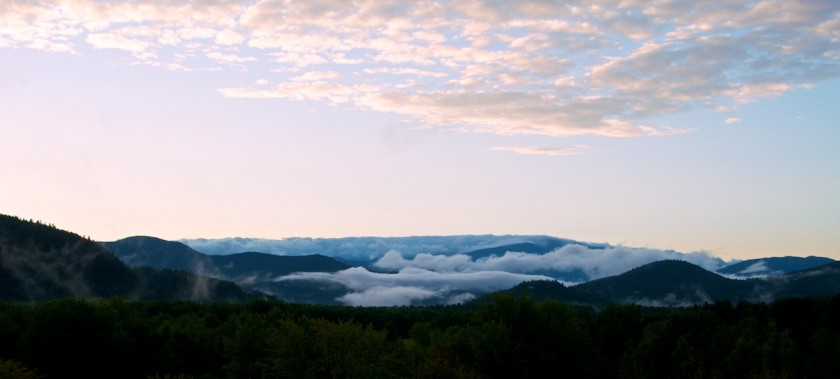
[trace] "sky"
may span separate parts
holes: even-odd
[[[82,1],[3,0],[0,4],[0,212],[43,221],[101,241],[146,234],[163,238],[400,236],[478,234],[540,234],[624,246],[706,252],[729,259],[790,255],[840,257],[840,108],[840,2],[834,1],[444,1]]]

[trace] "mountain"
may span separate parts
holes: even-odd
[[[769,286],[753,280],[739,280],[729,279],[688,262],[675,260],[664,260],[643,265],[619,275],[599,279],[569,287],[557,282],[543,281],[522,283],[508,291],[520,295],[525,294],[540,299],[549,299],[599,308],[610,303],[629,303],[653,307],[672,306],[686,306],[724,300],[736,301],[745,300],[756,300],[761,289]]]
[[[195,272],[197,267],[210,265],[210,258],[181,243],[168,241],[153,237],[141,236],[135,236],[112,242],[105,242],[101,243],[105,248],[130,267],[139,267],[162,268]]]
[[[97,243],[54,227],[5,215],[0,215],[0,299],[15,301],[36,301],[72,297],[99,297],[122,296],[130,299],[145,300],[243,301],[256,297],[246,293],[232,283],[189,274],[181,271],[163,270],[133,270],[127,266]]]
[[[276,278],[298,272],[320,272],[331,273],[351,268],[346,264],[322,255],[284,256],[254,252],[249,252],[226,255],[205,255],[179,242],[168,241],[152,237],[136,236],[112,242],[103,242],[103,246],[131,267],[145,267],[175,269],[232,281],[239,285],[270,294],[284,300],[296,302],[318,303],[333,302],[335,298],[346,293],[346,288],[332,284],[312,283],[308,285],[292,284],[288,282],[276,282]]]
[[[479,249],[467,252],[466,254],[475,260],[492,256],[502,256],[506,253],[511,252],[516,252],[532,254],[545,254],[567,245],[574,244],[585,246],[592,249],[602,249],[609,246],[604,244],[587,243],[565,239],[543,236],[520,236],[527,241],[506,244]]]
[[[372,237],[316,238],[289,238],[278,240],[239,237],[219,239],[183,239],[179,241],[202,253],[210,255],[223,255],[251,251],[256,251],[278,255],[290,256],[320,254],[344,261],[350,261],[367,267],[390,251],[398,251],[403,257],[410,258],[420,254],[446,255],[467,254],[476,259],[492,255],[502,255],[507,251],[519,251],[524,248],[533,253],[543,254],[569,244],[578,244],[593,248],[605,248],[607,244],[594,244],[541,235],[455,235],[451,236]]]
[[[681,306],[721,300],[746,300],[754,297],[755,283],[751,281],[729,279],[685,261],[665,260],[644,265],[619,275],[600,279],[574,286],[577,291],[591,293],[614,302],[656,306]]]
[[[797,297],[818,297],[833,296],[840,293],[840,262],[834,262],[805,270],[797,271],[780,276],[766,278],[765,281],[773,285],[775,289],[774,294],[774,298]]]
[[[604,278],[568,287],[558,282],[546,281],[523,282],[507,291],[519,295],[528,295],[540,300],[549,299],[598,308],[610,303],[631,303],[646,306],[686,306],[726,300],[735,302],[742,301],[772,301],[778,299],[796,297],[825,297],[840,294],[840,262],[834,262],[813,268],[765,278],[739,280],[727,278],[685,261],[664,260],[644,265],[619,275]]]
[[[718,273],[742,278],[758,277],[777,275],[808,269],[835,262],[835,260],[829,258],[812,256],[804,257],[799,257],[787,256],[785,257],[776,257],[753,259],[738,262],[724,267],[717,270]]]

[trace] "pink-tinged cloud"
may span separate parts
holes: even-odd
[[[547,2],[449,1],[434,3],[406,1],[207,1],[116,1],[68,0],[54,3],[11,0],[0,4],[0,48],[31,48],[54,52],[81,54],[90,49],[124,53],[129,63],[180,70],[230,70],[253,72],[273,84],[252,86],[252,79],[224,85],[220,92],[228,97],[314,100],[394,114],[427,127],[457,128],[497,134],[527,134],[553,136],[592,135],[616,137],[662,135],[685,132],[650,121],[658,117],[697,108],[718,109],[779,96],[795,88],[840,77],[838,34],[840,1],[742,1],[646,3],[621,1],[593,4],[586,1]],[[338,73],[313,80],[299,80],[311,72]]]

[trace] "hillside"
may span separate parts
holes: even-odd
[[[217,301],[242,301],[253,297],[231,283],[171,270],[132,270],[96,242],[83,238],[76,234],[60,230],[47,225],[0,214],[0,299],[15,301],[35,301],[73,297],[93,298],[119,296],[134,299]]]
[[[811,256],[807,257],[799,257],[787,256],[785,257],[772,257],[746,260],[718,269],[718,273],[744,278],[763,276],[779,275],[796,271],[805,270],[835,262],[832,258]]]
[[[195,267],[210,266],[210,258],[181,243],[168,241],[153,237],[143,236],[134,236],[111,242],[105,242],[101,243],[105,248],[130,267],[139,267],[162,268],[196,272]]]
[[[638,267],[622,274],[567,287],[558,282],[546,281],[524,282],[506,291],[518,295],[527,295],[540,300],[551,299],[563,302],[600,308],[610,303],[633,304],[658,307],[667,306],[684,306],[723,301],[733,301],[768,302],[780,299],[798,297],[828,297],[840,294],[840,261],[806,270],[760,279],[735,280],[730,279],[683,261],[658,261]]]
[[[840,291],[840,262],[835,262],[805,270],[793,272],[779,277],[775,277],[767,278],[766,281],[774,286],[775,290],[774,294],[775,298],[798,297],[824,297],[837,295]]]
[[[287,301],[313,303],[335,303],[335,298],[346,293],[348,289],[333,284],[327,285],[311,282],[300,283],[277,282],[273,279],[298,272],[317,272],[332,273],[351,267],[324,255],[284,256],[254,252],[249,252],[226,255],[205,255],[179,242],[167,241],[153,237],[137,236],[111,242],[105,242],[101,244],[130,267],[145,267],[175,269],[232,281],[241,286],[267,293]]]
[[[591,293],[618,303],[632,303],[655,306],[680,306],[720,300],[745,300],[752,297],[755,286],[755,282],[729,279],[687,262],[669,260],[650,263],[616,276],[604,278],[573,287],[578,291]]]

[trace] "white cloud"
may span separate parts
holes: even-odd
[[[85,40],[94,47],[100,49],[115,49],[127,51],[137,55],[145,52],[149,48],[149,43],[140,39],[134,39],[120,34],[108,33],[90,33]]]
[[[233,30],[227,29],[216,33],[215,39],[215,43],[221,45],[237,45],[242,43],[246,39],[243,35]]]
[[[769,270],[765,261],[761,260],[760,260],[741,271],[739,274],[751,274],[760,272],[764,272]]]
[[[422,288],[401,286],[395,287],[390,287],[376,286],[357,292],[350,293],[338,298],[338,300],[346,304],[356,306],[400,306],[409,305],[416,300],[423,300],[438,297],[438,292]]]
[[[438,272],[449,272],[468,271],[474,264],[469,256],[462,254],[449,255],[422,253],[416,255],[411,259],[404,258],[398,251],[392,250],[387,253],[376,262],[374,266],[384,269],[400,269],[408,267],[420,268]]]
[[[340,102],[370,110],[393,113],[431,127],[454,127],[501,134],[636,136],[672,134],[676,130],[648,121],[662,115],[697,108],[715,109],[782,95],[791,89],[840,76],[840,39],[836,27],[840,21],[840,3],[833,1],[735,1],[698,2],[574,1],[551,3],[540,1],[402,2],[292,1],[116,1],[68,0],[58,3],[11,0],[0,3],[0,48],[32,48],[55,52],[75,53],[88,47],[125,51],[145,64],[182,70],[200,68],[201,61],[186,59],[197,51],[216,51],[210,59],[230,64],[227,69],[241,70],[243,62],[255,62],[246,68],[271,75],[278,88],[270,91],[235,84],[221,92],[230,97],[265,97]],[[320,78],[323,83],[303,88],[291,84],[289,74],[306,70],[312,72],[341,72],[341,76]],[[406,76],[405,82],[394,81],[389,75]],[[242,48],[235,55],[223,48]]]
[[[217,51],[207,52],[206,55],[207,57],[213,60],[221,63],[234,64],[240,63],[253,62],[257,61],[257,59],[253,57],[242,57],[237,55],[231,54],[227,54]]]
[[[298,76],[291,79],[293,81],[321,81],[326,80],[335,79],[339,77],[338,73],[334,71],[310,71]]]
[[[731,118],[727,118],[724,122],[727,124],[734,124],[742,122],[742,118],[732,117]]]
[[[483,258],[474,261],[465,255],[446,256],[442,255],[420,254],[411,259],[405,259],[395,252],[390,252],[376,262],[375,266],[383,269],[398,270],[409,268],[417,268],[442,272],[475,272],[498,271],[525,274],[544,274],[550,271],[558,273],[571,273],[580,272],[585,273],[586,281],[619,274],[648,263],[669,259],[684,260],[711,270],[717,270],[724,262],[720,259],[712,256],[707,253],[699,252],[685,254],[671,250],[665,250],[624,247],[620,246],[595,249],[571,243],[546,254],[532,254],[520,252],[507,252],[503,255]]]
[[[553,280],[548,277],[540,275],[531,275],[492,271],[472,272],[445,272],[441,273],[418,268],[405,268],[396,273],[373,273],[359,266],[334,273],[297,273],[277,278],[276,281],[325,281],[339,283],[349,288],[353,292],[336,299],[350,305],[406,305],[416,300],[423,300],[431,298],[441,298],[443,303],[459,302],[479,294],[510,288],[524,281],[537,280]]]
[[[545,236],[522,236],[462,235],[457,236],[383,237],[314,238],[290,238],[279,240],[252,238],[196,239],[185,239],[179,241],[202,253],[214,255],[224,255],[245,252],[260,252],[279,255],[289,255],[294,256],[316,254],[355,260],[377,260],[392,251],[397,251],[404,257],[412,257],[424,253],[451,255],[485,248],[526,242],[539,243],[557,243],[563,240]]]

